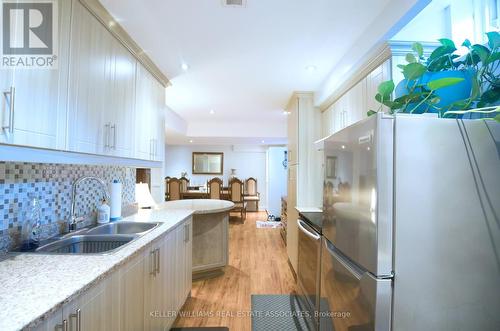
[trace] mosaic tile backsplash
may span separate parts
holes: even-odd
[[[34,196],[39,200],[41,208],[41,238],[44,239],[60,233],[65,229],[70,215],[72,182],[83,176],[96,176],[109,183],[116,179],[122,182],[122,204],[126,206],[134,203],[135,193],[136,171],[132,168],[113,166],[97,166],[25,163],[0,162],[0,253],[17,248],[20,244],[20,237],[22,225],[22,213],[29,201],[29,196]],[[97,183],[89,181],[81,184],[78,189],[76,209],[77,216],[86,216],[86,223],[94,223],[96,219],[95,210],[102,197]]]

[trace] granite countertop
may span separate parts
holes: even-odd
[[[187,209],[194,210],[194,214],[208,214],[225,212],[229,211],[234,208],[234,203],[229,201],[224,200],[204,199],[188,199],[184,200],[171,201],[160,204],[161,208],[176,209]]]
[[[196,211],[191,208],[172,208],[166,203],[162,203],[154,210],[140,210],[137,214],[124,218],[123,221],[151,222],[162,222],[161,225],[136,240],[109,254],[97,255],[67,255],[24,253],[9,253],[0,263],[0,283],[2,287],[0,294],[0,331],[18,330],[36,325],[47,316],[91,287],[134,256],[151,242],[171,230],[179,223],[192,215]]]

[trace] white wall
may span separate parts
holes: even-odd
[[[281,197],[287,195],[287,169],[283,167],[284,153],[287,149],[286,147],[270,147],[268,151],[268,213],[279,217],[281,213]]]
[[[249,177],[253,177],[257,179],[258,183],[258,190],[261,196],[260,207],[261,210],[267,209],[268,203],[267,195],[266,172],[267,147],[263,146],[225,146],[191,145],[187,146],[181,145],[167,145],[165,155],[166,159],[165,166],[165,176],[176,177],[180,177],[182,172],[187,172],[192,184],[204,184],[209,179],[213,177],[222,177],[225,186],[227,184],[232,168],[236,169],[236,176],[243,180]],[[192,175],[192,152],[220,152],[224,153],[224,163],[223,176],[201,175]]]
[[[487,27],[486,8],[486,1],[482,0],[434,0],[391,39],[395,40],[416,41],[435,41],[440,38],[449,38],[454,40],[458,46],[467,38],[474,43],[481,43],[485,41],[484,33],[491,29]]]

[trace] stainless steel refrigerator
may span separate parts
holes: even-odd
[[[324,141],[324,201],[323,240],[321,256],[321,274],[319,320],[321,330],[351,331],[370,330],[388,331],[437,330],[500,330],[500,124],[494,121],[443,119],[425,116],[402,115],[394,116],[378,114],[336,133]]]

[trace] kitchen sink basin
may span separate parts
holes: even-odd
[[[137,235],[76,235],[68,238],[58,240],[40,247],[35,251],[41,253],[77,254],[93,254],[109,252],[124,245],[137,238]]]
[[[91,235],[125,235],[134,234],[141,235],[157,227],[161,223],[154,223],[132,222],[117,222],[101,225],[87,231],[86,234]]]

